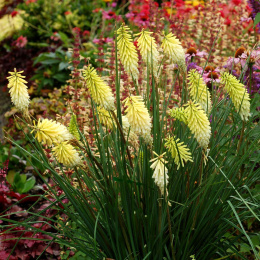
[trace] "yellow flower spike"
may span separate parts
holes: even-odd
[[[187,124],[189,128],[194,135],[200,146],[206,150],[208,146],[211,135],[211,130],[210,123],[207,116],[205,112],[198,103],[194,103],[194,102],[190,100],[185,106],[187,106],[185,110],[185,112],[187,119]]]
[[[32,132],[36,131],[36,133],[35,137],[38,141],[48,145],[49,146],[50,146],[54,143],[58,143],[63,141],[72,139],[73,137],[66,127],[63,125],[57,122],[47,119],[39,119],[37,125],[36,125],[34,121],[34,124]]]
[[[201,75],[194,69],[192,70],[190,70],[187,77],[189,81],[188,83],[189,87],[189,89],[192,100],[197,101],[195,102],[199,103],[206,113],[209,113],[211,109],[211,96],[209,91]]]
[[[174,137],[169,137],[165,139],[166,143],[165,142],[165,146],[171,154],[175,164],[177,165],[177,169],[181,168],[180,167],[180,165],[184,166],[184,160],[185,162],[189,161],[193,162],[189,148],[182,142],[181,143],[179,138],[177,139],[173,136]]]
[[[11,98],[12,102],[18,110],[22,111],[22,112],[28,109],[29,103],[29,96],[26,84],[28,82],[24,80],[25,76],[22,76],[23,71],[17,72],[15,68],[14,71],[15,72],[10,72],[8,73],[12,75],[8,77],[7,78],[9,82],[7,87],[11,89],[9,91]]]
[[[150,134],[151,130],[151,119],[148,111],[143,101],[142,97],[138,96],[130,96],[123,101],[127,107],[126,111],[125,112],[127,113],[126,116],[128,119],[132,131],[133,131],[144,138],[146,142],[148,142],[149,143],[151,139],[149,139]]]
[[[139,49],[141,54],[144,61],[147,62],[149,67],[152,67],[153,72],[156,77],[158,77],[159,50],[158,52],[157,47],[154,37],[150,36],[153,33],[143,30],[141,30],[143,31],[135,35],[140,37],[137,40],[138,49]]]
[[[250,98],[248,93],[244,85],[241,83],[239,81],[236,77],[232,75],[227,72],[223,72],[221,76],[221,83],[225,85],[224,87],[225,89],[228,93],[237,111],[240,115],[242,120],[247,121],[250,116],[251,116],[250,111]]]
[[[78,165],[80,165],[81,161],[80,157],[78,153],[72,145],[67,142],[69,141],[65,141],[60,143],[54,147],[52,149],[54,156],[57,158],[58,162],[64,164],[64,166],[69,167],[74,167]]]
[[[187,71],[185,60],[185,53],[180,41],[171,33],[170,33],[166,35],[164,33],[163,37],[162,44],[161,46],[165,55],[169,57],[171,61],[179,66],[180,70],[183,74],[186,74],[186,69]]]
[[[162,195],[166,192],[167,195],[167,191],[168,179],[169,178],[168,174],[168,170],[165,165],[168,162],[164,160],[163,157],[166,153],[159,155],[157,153],[153,152],[157,157],[149,161],[153,164],[149,167],[154,170],[154,172],[152,178],[153,178],[155,183],[159,188],[162,194]],[[166,191],[165,190],[166,187]]]
[[[107,110],[114,110],[114,96],[113,96],[111,88],[103,81],[101,77],[97,75],[97,73],[95,69],[89,65],[86,69],[83,70],[83,75],[85,79],[87,84],[87,88],[89,89],[91,96],[96,103]]]
[[[184,122],[186,124],[187,124],[187,120],[185,112],[185,109],[182,107],[174,107],[176,108],[172,108],[170,111],[170,116],[177,119],[178,120]]]
[[[133,43],[132,37],[131,37],[130,33],[130,29],[129,27],[122,24],[120,28],[117,31],[117,46],[119,54],[120,59],[123,65],[126,72],[130,75],[131,75],[137,82],[139,73],[138,68],[138,56],[137,51]]]
[[[72,114],[69,125],[68,129],[71,134],[78,140],[80,140],[80,135],[77,128],[77,118],[75,114]]]
[[[101,125],[102,124],[106,127],[111,130],[113,130],[114,126],[116,126],[116,124],[113,119],[112,115],[110,115],[109,111],[103,108],[97,107],[98,114]]]

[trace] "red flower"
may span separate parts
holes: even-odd
[[[75,27],[71,30],[75,33],[78,33],[79,34],[81,30],[79,27]]]
[[[102,8],[97,8],[92,11],[93,13],[97,13],[103,10]]]
[[[11,14],[12,17],[15,17],[18,13],[18,11],[13,11]]]
[[[84,30],[82,36],[83,34],[83,38],[85,36],[89,36],[90,35],[90,31],[86,30]]]
[[[70,11],[66,11],[64,14],[64,15],[68,15],[72,13]]]

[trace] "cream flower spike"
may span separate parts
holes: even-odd
[[[153,152],[157,157],[149,161],[153,164],[149,167],[154,170],[154,172],[152,178],[153,178],[155,183],[159,188],[163,196],[165,192],[167,195],[167,188],[169,175],[168,177],[168,170],[165,165],[168,162],[164,160],[163,157],[166,153],[164,153],[159,156],[157,153]],[[165,189],[166,187],[166,191]]]
[[[177,165],[177,169],[179,169],[181,164],[182,168],[184,165],[184,161],[186,162],[188,161],[193,162],[191,155],[191,153],[187,145],[184,145],[184,142],[180,142],[180,141],[179,137],[177,140],[173,135],[173,137],[169,137],[165,139],[166,143],[165,142],[165,146],[167,149],[171,154],[175,164]]]
[[[150,142],[149,138],[146,136],[150,136],[151,130],[151,119],[148,111],[144,104],[142,97],[138,96],[130,96],[123,101],[127,107],[126,111],[125,112],[127,113],[126,116],[128,119],[132,131],[133,131],[144,138],[146,142],[147,141]]]
[[[251,116],[250,111],[250,98],[248,93],[244,85],[241,83],[239,81],[236,77],[232,75],[227,72],[223,72],[221,76],[221,83],[225,85],[224,87],[225,89],[228,93],[237,111],[240,115],[242,120],[247,121],[250,116]]]
[[[186,70],[187,70],[186,66],[185,57],[185,53],[180,41],[171,33],[170,33],[166,35],[164,33],[161,47],[162,47],[164,53],[170,58],[171,62],[172,62],[178,65],[180,69],[183,74],[186,74]]]
[[[122,120],[123,132],[126,139],[127,141],[127,137],[129,141],[136,142],[138,139],[138,137],[130,128],[130,125],[127,117],[123,115],[122,118]],[[130,129],[130,131],[128,130]]]
[[[130,33],[130,29],[129,27],[122,24],[120,28],[117,31],[117,47],[119,54],[120,59],[124,67],[125,71],[137,81],[138,81],[139,70],[138,69],[138,56],[137,51],[133,43],[133,41]]]
[[[33,129],[31,133],[36,132],[35,138],[40,142],[49,146],[50,146],[54,143],[58,143],[63,141],[72,139],[73,137],[72,135],[65,126],[57,122],[47,119],[39,119],[37,124],[36,126],[34,121],[34,124]]]
[[[10,72],[8,73],[12,75],[8,77],[7,78],[9,82],[7,87],[11,89],[9,91],[11,98],[12,102],[18,110],[22,111],[22,112],[27,110],[29,105],[29,96],[26,84],[28,82],[24,80],[25,76],[22,76],[23,71],[17,72],[15,68],[14,71],[15,72]]]
[[[58,162],[64,164],[64,166],[69,167],[74,167],[80,165],[81,161],[80,157],[78,153],[72,145],[67,142],[69,141],[65,141],[60,143],[56,146],[52,148],[53,153],[56,158],[57,158]]]
[[[194,69],[195,70],[190,70],[187,77],[189,81],[188,83],[191,97],[192,99],[193,100],[200,104],[201,106],[207,114],[209,114],[211,110],[211,96],[209,91],[201,75]]]
[[[103,81],[101,77],[97,75],[97,73],[95,69],[89,65],[86,69],[83,70],[83,75],[85,78],[87,84],[87,88],[89,89],[91,96],[96,103],[107,110],[114,110],[114,96],[113,96],[111,88]]]
[[[157,78],[158,76],[159,51],[157,50],[157,46],[155,40],[155,38],[151,36],[152,32],[145,31],[144,29],[139,33],[134,35],[139,36],[139,37],[137,40],[138,49],[139,49],[143,59],[145,63],[147,62],[149,67],[152,67],[153,73]]]
[[[206,150],[208,146],[211,135],[211,130],[210,123],[207,116],[205,112],[198,103],[194,103],[194,102],[190,100],[185,106],[187,106],[185,110],[185,112],[187,119],[187,124],[189,128],[194,135],[200,146]]]

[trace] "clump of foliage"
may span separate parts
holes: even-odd
[[[204,79],[207,62],[202,69],[185,61],[185,53],[179,40],[171,33],[160,32],[158,40],[150,30],[136,35],[137,45],[133,41],[131,29],[123,24],[116,32],[117,38],[105,58],[104,75],[108,70],[108,76],[102,77],[88,62],[82,71],[76,66],[66,91],[71,96],[67,100],[67,114],[61,114],[54,120],[44,118],[34,119],[25,108],[24,117],[21,121],[27,124],[28,130],[24,131],[26,138],[31,145],[33,153],[22,147],[14,141],[27,158],[41,163],[64,196],[60,197],[39,173],[67,217],[63,223],[55,220],[57,233],[47,232],[56,242],[64,243],[66,237],[66,244],[85,254],[92,259],[110,258],[115,259],[204,259],[230,257],[234,255],[246,259],[237,246],[238,240],[246,243],[255,257],[259,259],[259,251],[252,239],[256,234],[246,232],[243,223],[251,218],[259,222],[259,197],[254,193],[250,193],[249,189],[254,186],[259,174],[259,154],[257,144],[259,137],[259,127],[256,122],[260,114],[257,110],[258,94],[252,96],[241,81],[223,68],[218,72],[218,78],[214,78],[212,73],[210,84]],[[207,68],[207,74],[214,72],[214,68]],[[42,232],[39,228],[32,226],[34,232]],[[33,217],[29,220],[33,223],[38,219]],[[28,224],[16,222],[16,226]],[[151,36],[147,42],[145,35]],[[18,97],[15,102],[20,103]],[[63,202],[64,197],[68,203]]]

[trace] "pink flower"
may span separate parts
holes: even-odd
[[[52,36],[50,38],[52,39],[50,40],[57,41],[59,40],[59,37],[57,37],[58,32],[54,32]]]
[[[116,4],[118,3],[114,2],[110,5],[114,8],[118,5]]]
[[[26,46],[27,42],[28,42],[26,37],[20,36],[14,43],[15,46],[19,48],[22,48]]]
[[[95,38],[94,40],[93,38],[93,43],[98,44],[100,43],[100,40]]]
[[[191,58],[194,57],[207,57],[208,55],[208,53],[204,51],[199,51],[192,47],[190,47],[187,51],[185,55],[186,62],[190,62]]]
[[[103,11],[102,13],[103,17],[103,19],[107,20],[116,19],[117,16],[116,16],[115,12],[114,12],[111,10],[107,11]]]
[[[252,18],[251,17],[245,18],[247,17],[241,17],[240,20],[242,22],[251,22],[252,20]]]
[[[257,49],[250,52],[252,53],[250,53],[244,52],[236,58],[230,57],[228,59],[225,66],[224,67],[229,69],[230,70],[235,67],[235,65],[239,64],[240,63],[242,68],[245,70],[247,70],[248,63],[252,63],[258,67],[260,67],[260,48]]]
[[[225,66],[223,67],[230,69],[228,70],[232,70],[233,67],[234,69],[235,65],[236,65],[240,62],[240,58],[229,57],[227,61]]]
[[[113,42],[113,39],[108,37],[105,39],[106,44],[107,43]]]

